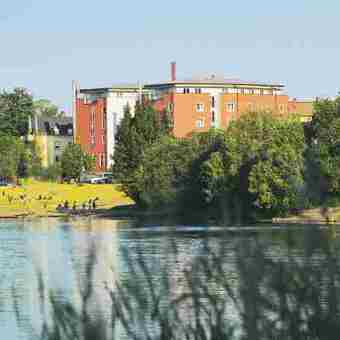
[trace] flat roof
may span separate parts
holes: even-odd
[[[141,85],[135,84],[122,83],[120,84],[115,84],[109,87],[88,88],[84,88],[80,89],[80,93],[102,93],[109,92],[117,90],[127,90],[134,91],[139,90],[140,86]]]
[[[239,79],[235,79],[221,78],[212,77],[210,78],[194,79],[190,79],[170,81],[146,84],[145,86],[146,88],[165,87],[194,86],[213,86],[215,87],[220,86],[224,86],[228,87],[233,86],[251,86],[266,87],[283,88],[285,85],[279,83],[275,83],[252,81],[247,81]]]
[[[104,93],[118,91],[138,91],[141,85],[143,90],[153,89],[157,88],[180,87],[186,86],[189,87],[200,87],[204,86],[209,87],[234,87],[243,86],[262,87],[266,87],[282,89],[286,86],[280,83],[276,83],[253,81],[248,81],[237,79],[233,79],[214,77],[209,78],[191,79],[180,80],[151,83],[142,84],[134,83],[130,84],[126,83],[115,84],[109,87],[87,88],[80,89],[80,93],[88,94],[95,93]]]

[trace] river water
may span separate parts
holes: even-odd
[[[237,226],[233,228],[197,226],[161,226],[157,223],[145,224],[134,221],[85,218],[72,220],[42,219],[21,221],[13,220],[0,221],[0,339],[216,339],[338,339],[340,332],[340,260],[340,228],[333,226],[326,228],[311,226]]]

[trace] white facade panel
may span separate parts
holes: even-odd
[[[134,112],[135,105],[139,97],[139,93],[137,92],[113,92],[108,94],[107,101],[107,126],[106,130],[107,134],[107,165],[109,169],[113,163],[112,159],[114,151],[115,141],[115,136],[118,126],[124,115],[124,110],[127,105],[129,105],[132,116]]]

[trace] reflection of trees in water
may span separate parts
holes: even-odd
[[[98,281],[97,273],[98,254],[102,254],[103,243],[93,242],[89,248],[79,296],[81,308],[76,308],[72,303],[60,302],[52,291],[49,298],[52,306],[51,324],[46,322],[42,331],[41,339],[156,339],[336,339],[340,330],[339,302],[340,276],[338,255],[340,245],[338,239],[331,239],[325,231],[311,230],[279,233],[280,237],[273,238],[258,234],[241,234],[236,237],[217,234],[218,243],[215,238],[202,239],[198,255],[185,261],[185,249],[179,247],[175,240],[170,237],[160,244],[168,255],[167,261],[155,258],[138,249],[133,252],[127,251],[122,253],[125,270],[125,275],[111,275],[113,283],[103,279],[109,299],[102,299],[93,283]],[[93,313],[93,307],[104,303],[110,314]],[[176,268],[176,279],[174,267],[180,262],[182,266]],[[41,278],[40,289],[44,290]]]

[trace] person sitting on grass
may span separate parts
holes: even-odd
[[[68,211],[69,207],[69,203],[67,199],[64,203],[64,209],[67,209]]]

